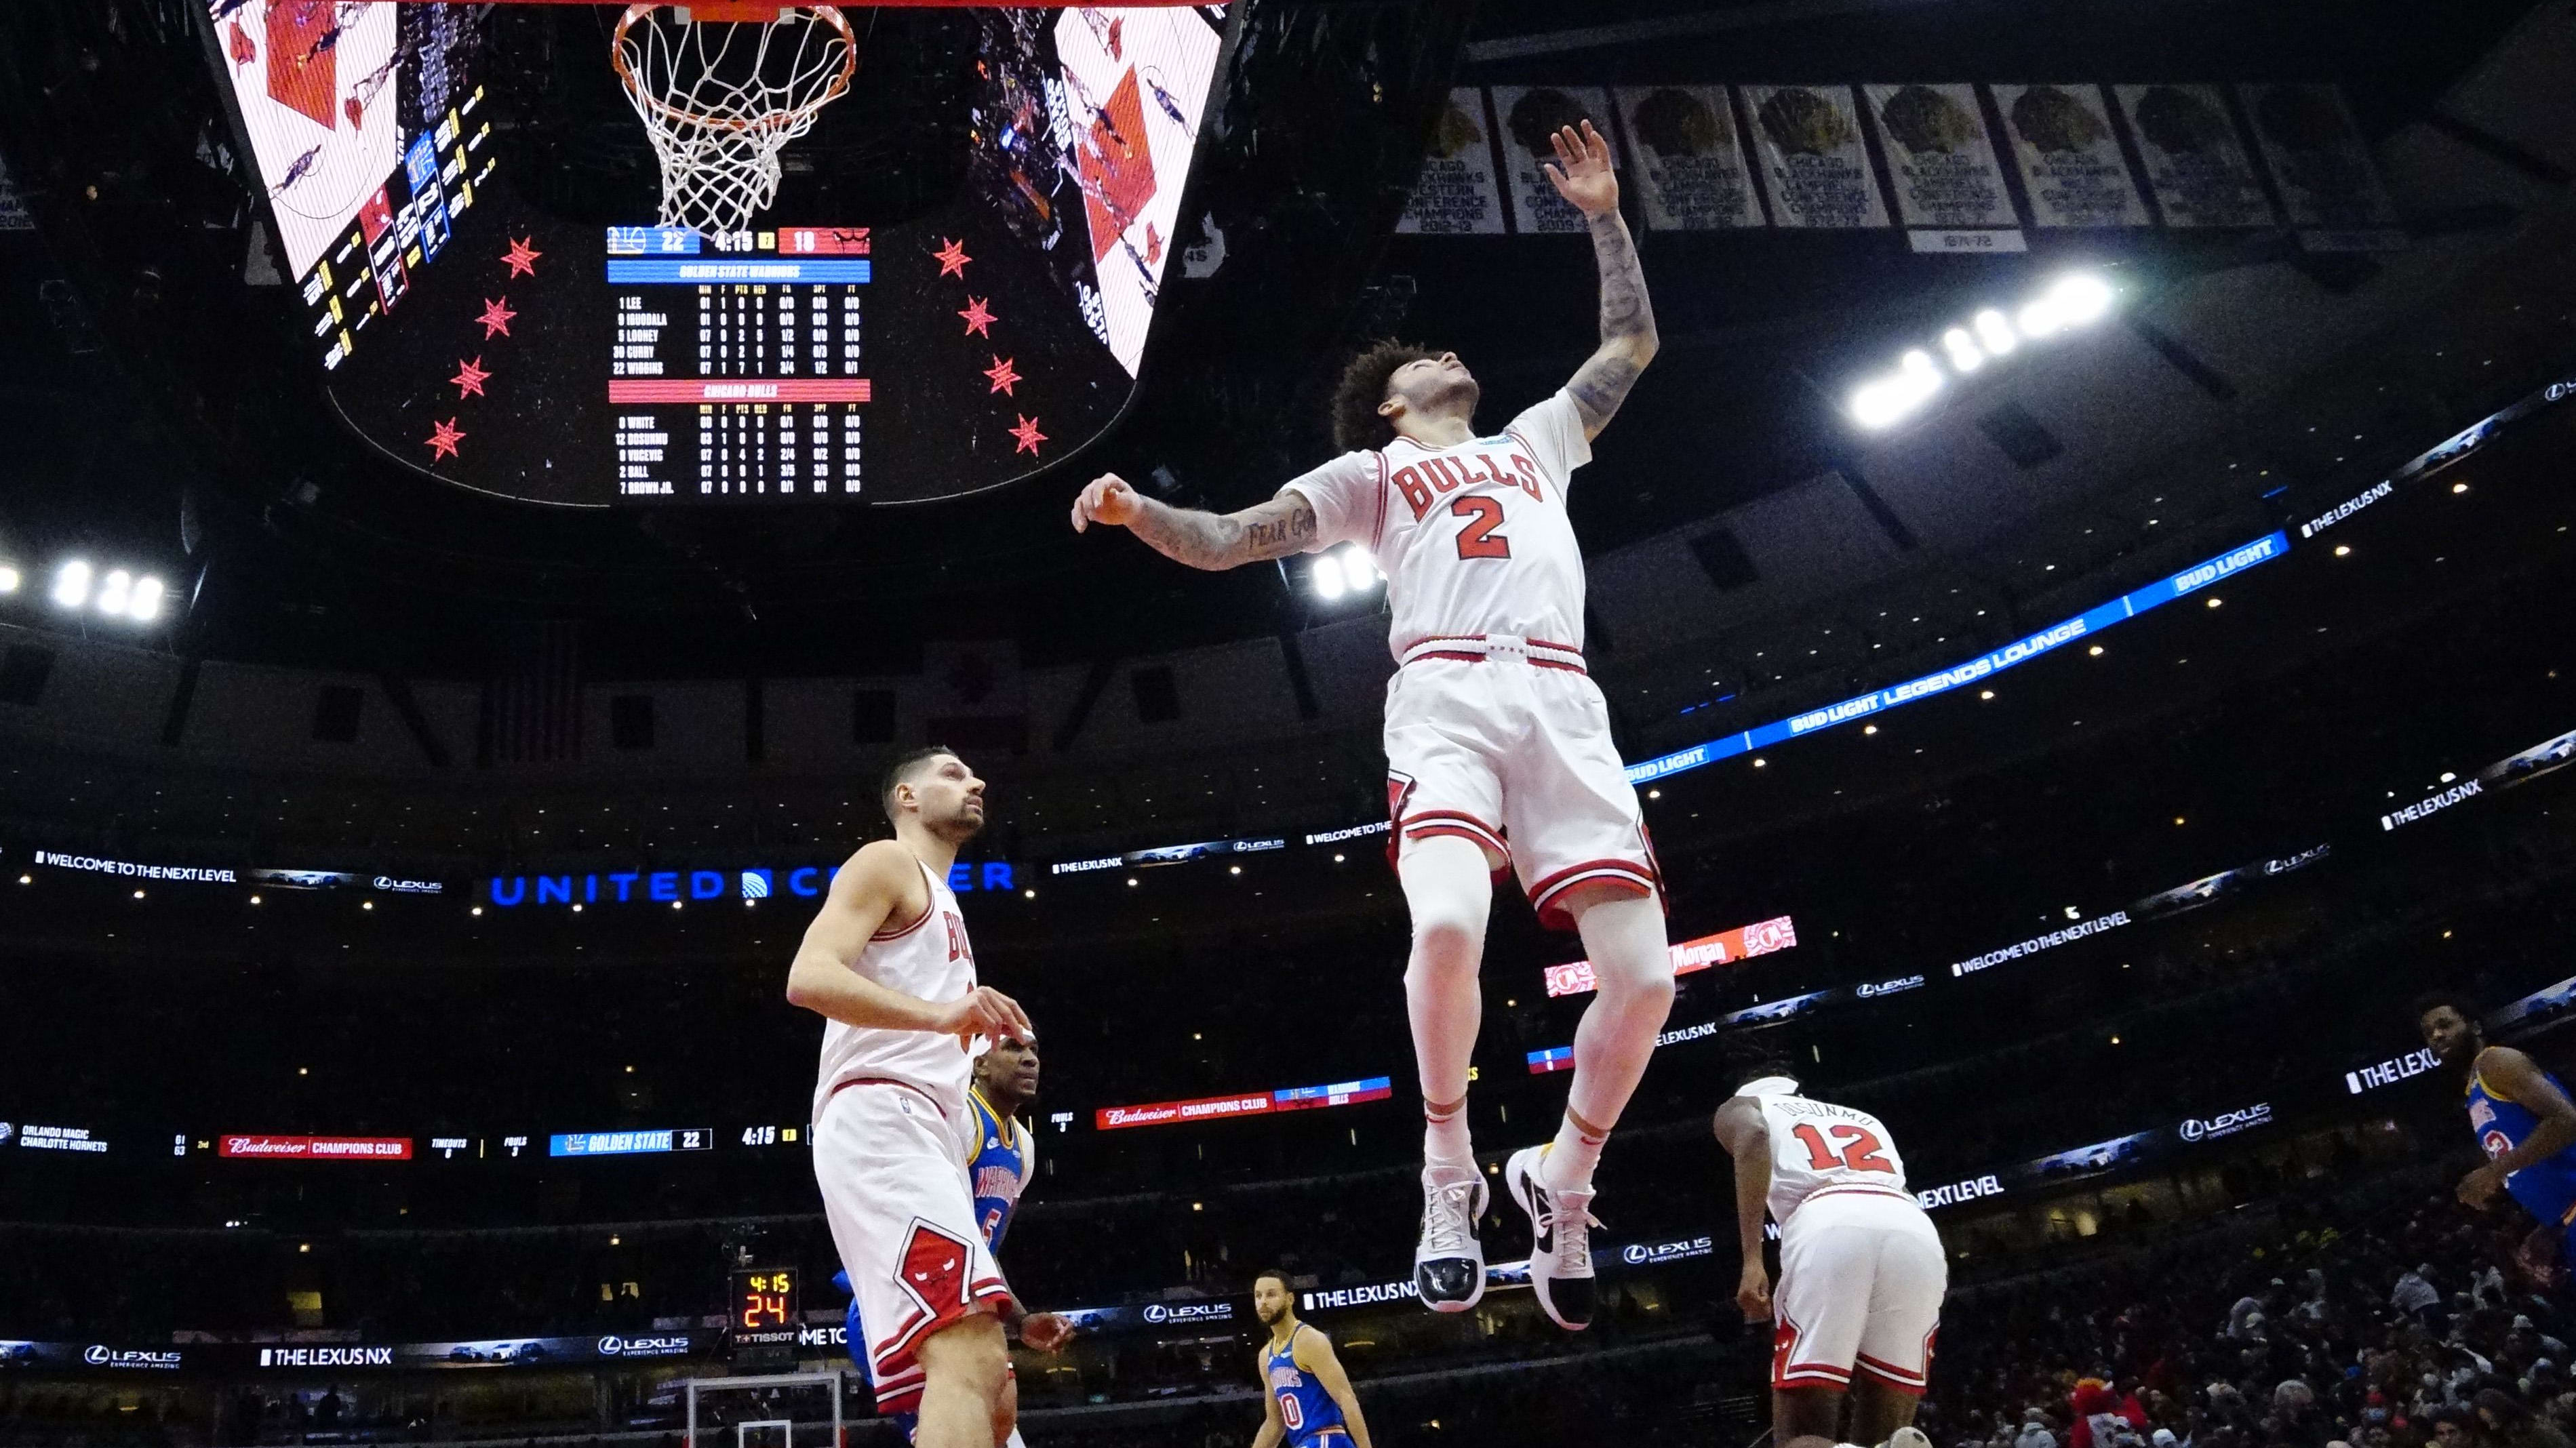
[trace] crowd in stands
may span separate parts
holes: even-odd
[[[2450,1199],[2449,1182],[2474,1156],[2330,1195],[2293,1192],[2262,1231],[2218,1229],[2178,1236],[2094,1264],[1956,1293],[1944,1319],[1939,1365],[1920,1421],[1941,1448],[2565,1448],[2576,1439],[2576,1385],[2568,1375],[2576,1315],[2554,1228],[2535,1234],[2529,1219],[2510,1207],[2474,1213]]]

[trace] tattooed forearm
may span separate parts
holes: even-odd
[[[1130,528],[1139,538],[1164,555],[1193,568],[1216,571],[1303,551],[1316,536],[1317,520],[1309,503],[1293,492],[1248,509],[1225,515],[1175,508],[1147,499]]]
[[[1566,385],[1590,437],[1597,435],[1619,408],[1659,345],[1653,314],[1632,237],[1620,216],[1614,210],[1589,219],[1600,271],[1600,347]]]
[[[1631,233],[1616,210],[1588,219],[1595,246],[1600,278],[1600,334],[1604,343],[1626,339],[1641,340],[1650,353],[1655,345],[1656,327],[1643,274]]]

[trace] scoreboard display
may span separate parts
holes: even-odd
[[[608,231],[606,273],[617,324],[607,366],[620,500],[722,502],[863,497],[865,452],[864,406],[872,396],[864,356],[865,293],[872,274],[869,231],[863,227],[802,227],[704,236],[686,228],[620,227]]]
[[[817,141],[752,229],[722,233],[600,222],[562,213],[516,183],[513,141],[569,121],[553,97],[509,94],[482,7],[361,0],[205,0],[207,48],[257,160],[297,325],[309,331],[323,384],[316,415],[353,431],[376,456],[420,478],[509,499],[565,507],[846,508],[936,500],[997,488],[1049,468],[1107,429],[1131,399],[1156,314],[1199,225],[1185,195],[1229,24],[1214,7],[965,9],[978,57],[963,93],[968,154],[952,195],[898,221],[856,214],[830,168],[847,164]],[[657,199],[642,179],[622,216],[652,216]]]

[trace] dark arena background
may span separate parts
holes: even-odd
[[[1012,1348],[1027,1444],[1240,1448],[1263,1426],[1252,1274],[1273,1265],[1338,1348],[1379,1445],[1752,1444],[1769,1428],[1772,1327],[1740,1312],[1732,1169],[1709,1124],[1748,1045],[1888,1125],[1950,1262],[1922,1427],[1936,1448],[2564,1448],[2576,1427],[2568,1269],[2519,1205],[2456,1200],[2479,1145],[2409,1003],[2451,989],[2547,1069],[2576,1056],[2576,208],[2576,11],[2564,1],[2052,0],[1278,1],[1122,10],[847,7],[858,64],[746,231],[660,226],[656,156],[607,59],[618,7],[284,0],[11,0],[0,16],[0,1441],[11,1445],[622,1444],[746,1448],[900,1444],[851,1362],[810,1144],[818,1020],[784,999],[787,967],[837,865],[886,830],[876,781],[900,751],[950,744],[988,781],[992,818],[951,875],[983,970],[1039,1027],[1036,1167],[1000,1261],[1016,1294],[1081,1329],[1060,1353]],[[1573,1336],[1540,1315],[1500,1185],[1482,1228],[1492,1288],[1472,1314],[1426,1313],[1410,1289],[1421,1142],[1379,733],[1388,626],[1383,580],[1355,549],[1199,574],[1064,519],[1077,488],[1107,470],[1178,506],[1241,509],[1331,453],[1324,410],[1343,358],[1388,334],[1461,353],[1497,422],[1555,390],[1596,343],[1593,254],[1530,149],[1583,115],[1611,141],[1663,346],[1570,497],[1588,568],[1588,652],[1665,876],[1679,995],[1599,1174],[1599,1320]],[[1485,1168],[1554,1130],[1590,974],[1506,887],[1486,947],[1471,1117]]]

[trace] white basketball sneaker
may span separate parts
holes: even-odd
[[[1510,1157],[1503,1172],[1507,1190],[1531,1218],[1533,1241],[1530,1269],[1532,1288],[1544,1312],[1563,1329],[1580,1331],[1588,1327],[1596,1310],[1596,1280],[1588,1239],[1589,1228],[1599,1225],[1589,1213],[1592,1190],[1564,1191],[1546,1186],[1539,1171],[1546,1146],[1521,1149]]]
[[[1471,1163],[1461,1167],[1427,1161],[1422,1172],[1424,1206],[1413,1276],[1415,1291],[1425,1305],[1438,1312],[1464,1312],[1476,1306],[1485,1290],[1485,1263],[1475,1228],[1489,1201],[1488,1185]]]
[[[1910,1424],[1895,1430],[1888,1441],[1880,1448],[1933,1448],[1931,1441],[1925,1433]]]

